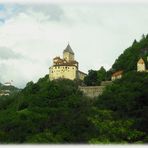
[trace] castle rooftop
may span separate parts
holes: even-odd
[[[72,49],[69,44],[68,44],[64,51],[62,52],[68,52],[72,54],[74,54],[73,50]]]

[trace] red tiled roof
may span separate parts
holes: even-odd
[[[122,75],[123,71],[124,70],[119,70],[121,71],[118,71],[112,74],[112,78],[114,76]]]

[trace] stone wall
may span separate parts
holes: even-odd
[[[105,86],[79,86],[79,90],[82,91],[85,96],[92,98],[96,97],[102,94],[103,90],[104,90]]]
[[[102,94],[106,86],[112,84],[112,81],[103,81],[101,84],[101,86],[79,86],[79,90],[83,92],[83,95],[91,98],[97,97]]]

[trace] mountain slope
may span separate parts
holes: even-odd
[[[1,97],[5,96],[1,94],[9,94],[10,95],[18,92],[19,91],[21,90],[16,87],[11,85],[9,86],[3,85],[1,82],[0,84],[0,95],[1,93],[0,97]]]
[[[136,70],[137,62],[141,56],[145,61],[145,62],[147,61],[148,51],[148,36],[143,36],[143,38],[138,42],[135,40],[132,46],[128,48],[116,59],[114,64],[112,66],[112,71],[115,72],[113,71],[123,70],[127,72],[127,71]]]

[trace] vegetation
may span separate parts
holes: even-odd
[[[127,68],[124,64],[125,60],[131,59],[135,60],[139,56],[138,53],[133,52],[133,58],[131,52],[132,48],[139,49],[147,47],[147,37],[144,37],[140,42],[134,41],[133,45],[123,53],[123,55],[118,58],[113,66],[114,70],[123,69],[126,71],[121,79],[114,81],[111,85],[107,86],[102,95],[94,99],[84,97],[78,88],[80,82],[63,79],[52,81],[49,80],[48,75],[39,79],[37,83],[29,82],[23,90],[14,93],[10,96],[6,98],[0,98],[0,143],[89,143],[93,144],[104,143],[148,143],[148,92],[147,88],[148,84],[148,73],[144,72],[136,72],[134,66],[134,62],[128,63]],[[98,71],[90,70],[88,75],[85,79],[85,84],[90,85],[97,85],[104,80],[108,80],[111,71],[106,71],[102,66]],[[146,49],[142,55],[144,58],[147,53]]]
[[[92,113],[90,112],[92,103],[89,99],[83,97],[81,92],[78,91],[77,86],[78,88],[77,82],[68,80],[59,80],[50,82],[48,79],[48,74],[44,78],[40,79],[37,83],[29,82],[26,86],[20,93],[13,97],[7,99],[7,103],[2,101],[0,113],[1,118],[0,119],[0,139],[1,143],[87,143],[91,136],[91,134],[95,134],[96,132],[95,126],[87,119],[87,116]]]
[[[81,92],[77,89],[78,85],[75,81],[65,80],[58,80],[50,82],[48,79],[48,75],[38,81],[37,83],[29,82],[25,88],[20,92],[4,100],[0,100],[0,142],[3,143],[147,143],[148,127],[147,128],[148,122],[147,118],[148,110],[148,94],[147,90],[148,82],[148,77],[147,73],[128,72],[130,73],[125,74],[123,78],[114,82],[112,85],[107,87],[102,96],[99,97],[94,100],[84,97]]]
[[[100,139],[102,135],[104,137],[102,142],[129,143],[141,143],[148,142],[147,140],[148,130],[148,121],[147,117],[148,111],[148,93],[147,89],[148,83],[148,74],[146,73],[140,73],[134,72],[132,71],[125,74],[122,79],[118,80],[115,81],[112,85],[107,87],[102,96],[100,96],[96,102],[96,115],[94,115],[91,119],[96,126],[97,126],[100,131],[100,137],[96,137],[91,141],[99,142],[100,144]]]
[[[88,86],[95,86],[100,85],[101,81],[103,81],[107,80],[107,73],[103,66],[97,71],[98,70],[90,70],[89,69],[88,74],[84,79],[84,84]]]
[[[19,89],[14,86],[10,85],[11,86],[6,86],[0,83],[0,93],[5,93],[3,92],[8,93],[4,91],[10,90],[9,91],[10,95],[12,95],[18,92],[19,91],[21,90]],[[5,99],[9,98],[7,96],[3,97],[5,96],[0,96],[0,100],[1,99],[7,98]]]

